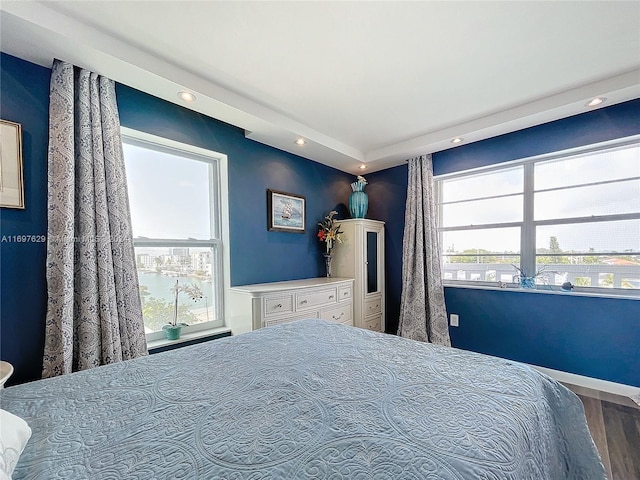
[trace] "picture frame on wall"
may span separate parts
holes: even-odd
[[[306,207],[306,198],[300,195],[269,189],[267,189],[268,231],[275,231],[295,233],[305,233]]]
[[[4,120],[0,120],[0,207],[21,209],[25,209],[23,171],[22,152],[22,133],[21,124]]]

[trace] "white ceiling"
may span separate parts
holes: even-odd
[[[452,148],[451,139],[460,135],[466,143],[586,111],[585,103],[596,95],[607,96],[605,106],[640,97],[640,2],[454,1],[331,1],[53,1],[41,2],[1,0],[0,46],[2,51],[50,68],[54,56],[93,70],[125,84],[243,128],[249,138],[352,173],[360,173],[359,166],[365,163],[369,172],[400,164],[411,156]],[[198,101],[188,105],[176,96],[179,89],[195,92]],[[299,135],[308,141],[302,148],[293,143]]]

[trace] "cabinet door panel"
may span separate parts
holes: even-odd
[[[366,289],[367,293],[373,293],[378,291],[378,233],[374,231],[366,231]]]

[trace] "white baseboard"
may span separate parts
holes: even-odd
[[[556,370],[529,364],[529,366],[537,370],[562,383],[573,385],[575,386],[630,398],[632,400],[640,406],[640,388],[632,386],[584,376]]]

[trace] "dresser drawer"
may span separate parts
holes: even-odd
[[[364,315],[366,316],[381,313],[381,298],[377,298],[371,299],[366,301]]]
[[[372,316],[365,318],[363,327],[366,329],[379,332],[381,331],[381,314]]]
[[[286,295],[288,296],[268,297],[264,297],[264,313],[265,317],[269,317],[293,312],[293,295]]]
[[[296,309],[297,311],[309,308],[335,303],[337,302],[337,288],[333,288],[299,293],[296,296]]]
[[[349,325],[353,325],[352,318],[352,303],[348,302],[341,305],[341,306],[329,309],[322,310],[320,313],[320,318],[334,322]]]
[[[352,290],[351,285],[346,285],[338,288],[338,301],[344,301],[352,298]]]
[[[265,319],[264,324],[261,326],[267,327],[287,323],[293,322],[293,321],[309,319],[313,318],[317,318],[317,312],[310,312],[304,315],[297,315],[287,316],[280,318],[273,318]]]

